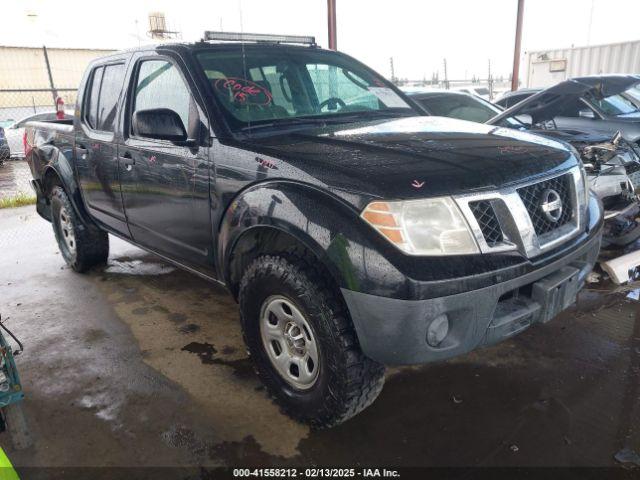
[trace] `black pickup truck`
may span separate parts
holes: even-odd
[[[565,143],[504,128],[430,116],[383,77],[347,55],[318,48],[311,39],[207,33],[206,40],[192,44],[162,45],[114,54],[91,63],[78,90],[75,118],[71,121],[30,123],[25,141],[40,215],[51,221],[63,258],[78,273],[107,261],[109,232],[203,277],[224,284],[239,303],[245,341],[257,371],[272,394],[293,417],[319,427],[338,424],[370,405],[382,389],[385,365],[416,364],[446,359],[513,336],[536,323],[544,323],[573,303],[595,261],[601,241],[602,207],[589,190],[575,150]]]

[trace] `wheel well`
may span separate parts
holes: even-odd
[[[51,168],[47,168],[43,177],[42,182],[42,190],[47,202],[49,202],[49,195],[55,186],[60,186],[64,188],[62,181],[59,176],[55,170]]]
[[[281,230],[270,227],[257,227],[245,232],[237,241],[230,256],[227,273],[228,286],[233,296],[237,300],[239,284],[245,270],[258,256],[268,254],[286,254],[308,259],[319,265],[326,275],[330,278],[335,278],[327,267],[317,254],[297,238]],[[336,289],[341,298],[340,292],[336,281]]]
[[[72,192],[65,183],[62,178],[54,168],[49,167],[45,171],[42,177],[41,184],[42,192],[47,208],[50,208],[50,199],[52,190],[56,187],[61,187],[65,192],[69,198],[73,207],[85,224],[92,224],[92,221],[85,210],[83,205],[73,196]]]

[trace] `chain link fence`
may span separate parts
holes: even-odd
[[[97,57],[109,54],[110,50],[47,48],[0,46],[0,129],[0,200],[0,208],[28,201],[34,195],[29,185],[31,173],[24,159],[23,137],[25,122],[32,120],[45,120],[55,118],[56,100],[59,96],[63,100],[65,113],[72,116],[75,106],[77,88],[89,62]]]

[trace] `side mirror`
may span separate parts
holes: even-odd
[[[593,111],[589,109],[583,109],[578,112],[578,116],[582,118],[595,119],[595,115]]]
[[[133,115],[132,124],[133,133],[137,136],[147,138],[177,142],[186,142],[188,138],[185,127],[179,115],[174,110],[163,108],[153,109],[135,111]]]

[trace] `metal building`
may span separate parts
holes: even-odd
[[[629,42],[590,46],[534,51],[526,53],[526,86],[531,88],[540,87],[547,87],[571,77],[595,74],[620,73],[640,73],[640,40]]]

